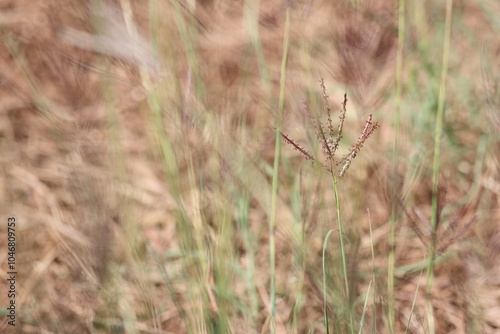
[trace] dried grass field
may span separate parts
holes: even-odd
[[[500,3],[495,0],[392,1],[376,0],[238,0],[1,0],[0,5],[0,333],[420,333],[500,333]],[[15,303],[15,327],[8,306]],[[9,218],[15,218],[15,232],[8,227]],[[15,284],[7,280],[16,272]]]

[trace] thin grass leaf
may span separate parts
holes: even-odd
[[[316,160],[308,151],[297,144],[291,139],[286,135],[281,132],[280,133],[284,141],[290,145],[292,145],[293,148],[298,151],[308,160],[316,161]]]
[[[342,109],[339,118],[339,123],[336,137],[333,144],[333,150],[331,150],[335,153],[339,146],[340,140],[342,139],[342,135],[343,127],[346,115],[346,107],[348,99],[347,98],[347,94],[344,94],[344,100],[342,104]]]
[[[326,329],[326,333],[329,334],[330,332],[329,328],[329,324],[327,308],[327,302],[326,281],[326,248],[329,237],[331,233],[335,231],[335,229],[330,229],[327,233],[324,239],[322,251],[322,258],[323,280],[323,300],[324,306],[323,304],[324,320]]]

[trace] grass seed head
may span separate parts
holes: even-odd
[[[333,124],[331,116],[331,109],[328,101],[328,97],[323,79],[320,79],[320,85],[327,115],[326,125],[321,122],[319,116],[313,116],[306,102],[304,103],[305,109],[310,119],[316,135],[317,139],[321,146],[326,159],[325,163],[319,163],[322,167],[339,178],[345,175],[351,164],[353,159],[356,157],[366,141],[373,133],[380,126],[378,122],[373,122],[371,113],[361,133],[356,142],[346,155],[337,161],[335,157],[342,135],[345,117],[346,117],[347,94],[344,94],[344,100],[342,104],[342,109],[339,116],[339,122],[336,133]],[[284,141],[302,154],[307,160],[311,160],[313,163],[318,162],[318,159],[310,154],[307,150],[298,145],[294,140],[282,133],[281,134]]]

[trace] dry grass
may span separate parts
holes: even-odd
[[[395,333],[426,333],[425,270],[420,274],[428,253],[431,207],[433,138],[443,39],[444,5],[432,1],[407,3],[407,34],[405,46],[398,168],[391,159],[394,134],[392,122],[397,35],[397,4],[384,1],[262,1],[258,8],[255,1],[134,1],[19,0],[0,2],[0,102],[0,250],[0,306],[6,306],[6,221],[11,215],[17,218],[17,321],[15,330],[6,324],[5,309],[0,309],[1,333],[266,333],[270,330],[269,251],[268,221],[271,214],[271,190],[283,39],[287,9],[291,16],[283,133],[307,148],[312,160],[331,149],[348,158],[366,144],[343,178],[340,194],[346,239],[346,259],[355,320],[360,320],[366,293],[370,292],[362,332],[387,333],[387,262],[391,188],[398,188],[395,297]],[[500,329],[500,226],[500,145],[499,42],[498,37],[500,7],[493,1],[454,2],[450,62],[441,154],[441,178],[445,182],[439,206],[438,246],[432,297],[437,333],[497,333]],[[323,320],[322,247],[326,232],[337,226],[333,188],[324,172],[303,160],[302,153],[285,147],[280,164],[276,224],[276,333],[326,333]],[[327,310],[335,333],[347,332],[349,323],[343,297],[343,276],[337,235],[327,249]],[[332,114],[346,108],[338,103],[347,91],[349,112],[342,119],[344,140],[354,146],[339,146],[334,129],[322,106],[328,101]],[[381,126],[366,142],[356,137],[370,114]],[[319,144],[302,103],[306,102],[315,122],[325,122],[327,134]],[[330,97],[316,84],[322,76]]]

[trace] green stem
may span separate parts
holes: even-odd
[[[281,139],[282,117],[284,105],[285,89],[286,69],[289,45],[289,36],[290,16],[287,10],[283,48],[283,54],[281,68],[280,91],[278,114],[276,125],[275,154],[273,169],[272,187],[271,208],[271,215],[269,223],[269,246],[270,268],[270,283],[271,321],[271,333],[274,334],[276,326],[276,297],[275,274],[276,259],[275,236],[276,215],[277,203],[278,177],[278,173],[281,149]]]
[[[347,301],[348,305],[348,309],[350,321],[350,332],[354,334],[354,322],[353,318],[349,287],[348,278],[347,266],[347,262],[344,242],[344,238],[343,227],[341,219],[341,210],[337,183],[338,181],[335,175],[332,172],[332,178],[334,190],[337,215],[338,226],[341,251],[342,264],[344,280],[344,284]]]
[[[323,244],[322,260],[323,278],[323,304],[324,318],[326,330],[326,333],[328,334],[330,333],[328,317],[327,310],[327,304],[326,273],[326,249],[328,240],[331,233],[335,231],[334,229],[328,231],[325,237]]]
[[[402,88],[403,57],[405,28],[405,0],[399,0],[398,36],[397,63],[396,66],[396,92],[395,101],[394,124],[393,160],[394,168],[393,175],[395,180],[398,170],[398,157],[399,153],[398,148],[398,140],[400,120],[400,115]],[[397,184],[394,180],[392,184],[391,208],[389,240],[388,269],[388,279],[387,283],[388,293],[388,317],[389,333],[393,334],[395,317],[394,308],[394,273],[395,269],[396,227]]]

